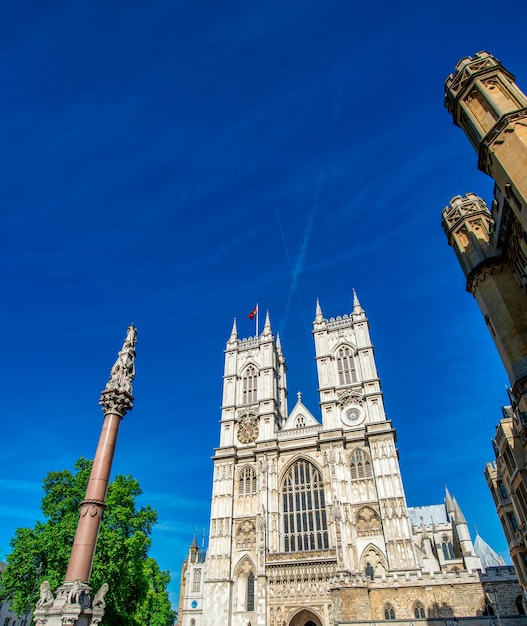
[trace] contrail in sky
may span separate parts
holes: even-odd
[[[291,283],[286,302],[286,308],[281,327],[285,328],[289,314],[293,293],[296,292],[303,321],[306,332],[309,334],[298,289],[298,281],[300,276],[304,269],[308,247],[313,229],[315,218],[318,212],[321,194],[326,172],[325,167],[323,167],[317,178],[315,195],[305,228],[300,250],[295,265],[292,265],[286,239],[285,238],[277,208],[275,210],[292,278]],[[343,94],[344,88],[342,87],[333,110],[328,137],[328,144],[330,144],[335,129],[339,120],[343,104]]]
[[[288,318],[293,294],[296,292],[299,302],[301,312],[306,332],[309,332],[305,320],[298,290],[298,280],[304,269],[308,247],[310,240],[316,215],[318,212],[322,187],[325,176],[325,169],[323,169],[317,178],[316,192],[304,231],[303,237],[300,249],[295,265],[292,265],[290,256],[277,209],[275,209],[290,269],[292,278],[290,288],[288,292],[285,312],[282,325],[282,331],[285,326]]]

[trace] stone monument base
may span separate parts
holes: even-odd
[[[58,588],[54,597],[51,591],[49,583],[45,581],[41,584],[40,597],[34,612],[34,621],[37,626],[65,626],[69,625],[82,626],[94,626],[100,623],[104,615],[105,603],[104,599],[108,590],[106,582],[92,598],[92,590],[89,584],[77,580],[72,582],[66,582]]]

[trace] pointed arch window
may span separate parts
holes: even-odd
[[[425,619],[426,617],[426,613],[424,605],[421,602],[417,601],[414,606],[414,615],[416,619]]]
[[[339,382],[339,385],[350,384],[357,381],[355,366],[352,351],[348,346],[343,346],[337,352],[337,366]]]
[[[455,555],[453,545],[449,538],[445,535],[442,540],[442,547],[443,555],[445,560],[454,559],[455,559]]]
[[[256,473],[254,467],[247,465],[240,470],[238,485],[239,483],[239,495],[246,495],[251,494],[256,492]]]
[[[358,448],[351,453],[350,474],[351,480],[357,480],[372,477],[372,471],[371,462],[368,452],[362,449]]]
[[[255,582],[255,578],[253,572],[251,571],[248,576],[247,583],[247,597],[246,601],[247,611],[254,611],[254,598]]]
[[[283,509],[284,552],[327,549],[329,545],[324,489],[321,473],[314,465],[306,460],[300,459],[290,467],[285,476],[282,489]]]
[[[393,606],[389,603],[385,603],[384,608],[384,616],[386,620],[395,620],[395,611]]]
[[[257,401],[257,371],[255,367],[250,364],[245,370],[243,375],[242,382],[242,400],[244,404],[249,404],[253,403]]]

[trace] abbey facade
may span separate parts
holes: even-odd
[[[464,515],[455,499],[447,492],[443,504],[411,508],[407,506],[392,423],[387,420],[365,311],[354,295],[353,311],[341,317],[326,319],[318,302],[313,327],[320,399],[320,416],[316,417],[303,403],[299,393],[291,412],[287,405],[286,363],[279,338],[274,336],[268,315],[262,332],[254,338],[239,339],[235,323],[225,349],[224,383],[219,447],[215,449],[209,541],[206,553],[193,542],[182,571],[179,622],[180,626],[322,626],[336,624],[483,616],[498,610],[502,616],[523,614],[522,596],[512,567],[504,565],[479,536],[473,544]],[[498,607],[489,602],[488,590],[499,592]]]

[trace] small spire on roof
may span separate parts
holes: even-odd
[[[445,486],[445,505],[448,513],[452,512],[453,508],[454,508],[453,501],[452,497],[446,485]]]
[[[234,318],[230,338],[229,336],[229,341],[234,341],[238,339],[237,331],[237,327],[236,318]]]
[[[302,395],[300,391],[297,391],[297,398],[298,402],[301,402],[302,400]]]
[[[267,309],[266,314],[264,326],[262,333],[262,335],[268,335],[272,334],[272,332],[270,320],[269,312]]]
[[[364,311],[361,305],[357,295],[355,289],[353,289],[353,314],[357,314],[364,313]]]
[[[317,296],[316,303],[316,311],[314,323],[319,323],[323,321],[324,319],[319,300]]]
[[[462,523],[466,524],[467,523],[463,513],[455,497],[453,499],[453,506],[457,524],[458,523]]]

